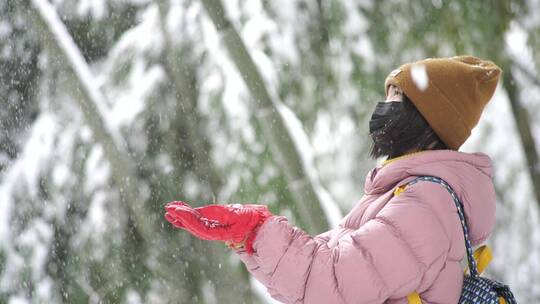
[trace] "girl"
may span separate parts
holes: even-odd
[[[453,201],[447,190],[439,184],[428,182],[406,184],[417,176],[430,175],[439,177],[450,185],[463,203],[473,246],[482,242],[490,235],[495,219],[495,194],[492,180],[493,170],[491,159],[484,153],[466,153],[458,151],[480,119],[481,113],[495,91],[502,70],[492,62],[469,56],[429,59],[406,64],[391,72],[385,82],[386,100],[377,104],[369,124],[373,145],[369,155],[375,158],[383,156],[388,157],[382,164],[369,171],[365,180],[364,195],[358,203],[335,228],[313,237],[289,223],[286,217],[271,214],[264,205],[212,205],[194,208],[183,202],[172,202],[166,206],[166,219],[176,227],[184,229],[202,239],[223,241],[235,250],[251,274],[266,286],[272,297],[285,303],[405,303],[418,296],[423,303],[457,303],[461,293],[463,272],[460,262],[465,256],[464,238],[461,224]]]

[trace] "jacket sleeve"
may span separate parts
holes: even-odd
[[[451,242],[439,217],[424,200],[414,194],[408,187],[402,194],[391,199],[376,217],[357,229],[340,227],[315,237],[310,236],[300,229],[291,225],[284,216],[273,216],[262,225],[254,243],[255,252],[251,257],[242,251],[237,251],[250,272],[266,287],[273,298],[286,303],[381,303],[390,298],[401,298],[423,286],[435,279],[435,275],[443,268]],[[332,249],[328,245],[329,236],[335,234],[340,238]]]

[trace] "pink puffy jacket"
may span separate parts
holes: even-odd
[[[252,275],[266,286],[272,297],[285,303],[407,303],[407,295],[415,291],[419,293],[424,304],[435,303],[457,303],[461,292],[463,271],[460,263],[465,253],[464,238],[456,208],[449,192],[441,185],[427,181],[420,181],[407,187],[397,196],[393,195],[394,189],[421,175],[431,175],[439,177],[449,183],[464,204],[473,246],[482,242],[490,235],[495,219],[495,193],[492,180],[493,174],[491,159],[484,153],[467,153],[450,150],[434,150],[416,153],[372,169],[367,175],[365,182],[365,195],[336,228],[313,237],[290,224],[284,216],[273,216],[261,226],[254,243],[255,253],[251,256],[241,249],[236,251]]]

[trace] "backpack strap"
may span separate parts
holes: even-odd
[[[476,262],[477,262],[477,266],[478,272],[480,275],[486,269],[488,265],[491,261],[493,257],[492,252],[489,246],[485,245],[481,246],[475,250],[473,255]],[[465,275],[466,273],[466,269],[465,269]]]
[[[405,190],[407,186],[415,183],[419,180],[424,180],[433,182],[443,185],[450,193],[456,206],[464,234],[465,244],[467,252],[468,268],[471,272],[471,276],[475,278],[479,276],[488,265],[492,258],[492,253],[489,247],[485,245],[478,248],[473,255],[472,246],[469,238],[468,227],[464,213],[464,209],[463,205],[454,191],[449,184],[439,177],[431,176],[425,175],[427,176],[420,176],[403,185],[396,188],[393,195],[398,195]],[[409,304],[421,304],[421,298],[417,292],[410,293],[407,298]],[[499,297],[499,304],[505,304],[507,303],[503,297]],[[467,273],[467,267],[464,272]]]
[[[456,206],[460,220],[463,230],[467,254],[468,266],[472,277],[476,279],[479,275],[476,262],[474,258],[473,253],[472,246],[469,238],[469,234],[468,227],[464,213],[464,208],[462,203],[459,199],[457,195],[447,182],[438,177],[426,175],[427,176],[420,176],[414,179],[408,183],[410,185],[415,183],[420,180],[423,180],[433,182],[440,184],[446,188],[450,193]]]

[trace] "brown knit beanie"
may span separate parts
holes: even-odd
[[[450,149],[457,150],[467,139],[478,122],[485,106],[489,101],[494,93],[502,70],[491,61],[481,59],[471,56],[457,56],[449,58],[432,58],[405,64],[388,75],[385,82],[385,92],[391,84],[399,87],[409,98],[439,137]]]

